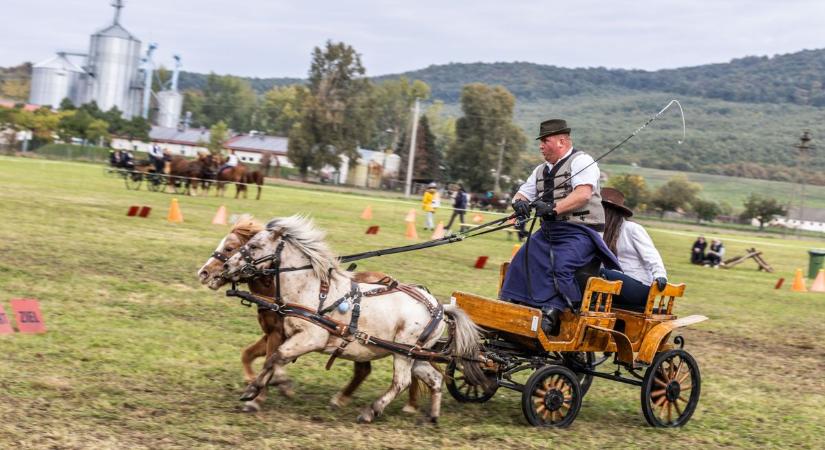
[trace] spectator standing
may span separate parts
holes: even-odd
[[[434,230],[434,215],[438,201],[437,194],[437,184],[433,182],[429,184],[422,197],[422,208],[425,212],[426,221],[425,222],[425,230]]]
[[[455,194],[453,205],[453,212],[446,228],[448,231],[451,227],[455,218],[458,217],[461,224],[465,223],[465,216],[468,200],[468,195],[461,184],[459,184]]]

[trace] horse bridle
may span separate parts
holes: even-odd
[[[282,303],[280,276],[281,272],[286,272],[308,270],[313,268],[312,264],[296,267],[281,267],[281,255],[285,246],[284,236],[281,236],[281,240],[276,248],[275,252],[256,259],[253,259],[249,251],[248,244],[241,246],[238,251],[246,264],[232,272],[224,272],[221,276],[226,279],[239,272],[245,278],[254,278],[272,276],[275,281],[275,299],[278,303]],[[212,256],[220,260],[226,264],[229,258],[215,251]],[[270,261],[270,268],[264,269],[257,268],[258,264]]]

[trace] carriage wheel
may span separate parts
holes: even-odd
[[[694,358],[687,351],[676,349],[658,354],[652,364],[645,373],[641,390],[641,396],[642,410],[647,421],[652,427],[679,427],[688,422],[694,412],[699,400],[701,383],[699,368]]]
[[[597,361],[594,352],[566,352],[562,354],[565,367],[569,368],[577,375],[581,391],[581,396],[584,397],[590,388],[594,377],[589,374],[581,373],[582,369],[586,369],[593,370],[599,363],[604,362],[604,358]]]
[[[143,174],[139,172],[129,172],[123,174],[125,183],[127,189],[132,190],[139,190],[141,183],[143,179]]]
[[[186,186],[184,178],[174,177],[172,180],[173,189],[175,193],[179,195],[184,194],[186,190]]]
[[[522,409],[526,419],[533,426],[564,428],[570,425],[575,419],[580,409],[582,398],[580,386],[576,374],[564,366],[548,365],[539,369],[530,376],[522,392]]]
[[[153,192],[157,192],[163,189],[164,185],[164,178],[156,174],[152,173],[147,176],[147,188]]]
[[[493,397],[498,388],[497,378],[495,372],[489,371],[485,371],[488,377],[488,386],[473,385],[469,382],[463,372],[462,368],[455,359],[448,364],[446,372],[446,385],[449,392],[454,399],[462,403],[482,403],[487,401]]]

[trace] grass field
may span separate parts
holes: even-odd
[[[674,281],[688,283],[687,295],[677,307],[678,314],[701,313],[712,319],[682,333],[702,370],[702,397],[692,421],[683,429],[664,430],[648,428],[641,414],[637,388],[596,379],[577,420],[569,430],[535,429],[525,425],[517,393],[502,390],[486,405],[461,405],[445,395],[441,425],[434,429],[401,412],[402,401],[396,401],[374,425],[355,425],[358,408],[377,397],[390,384],[389,360],[380,361],[352,404],[340,410],[326,409],[327,400],[346,382],[352,367],[339,361],[330,372],[322,370],[327,357],[312,354],[287,367],[299,394],[294,400],[272,395],[260,415],[242,415],[237,399],[243,387],[238,351],[260,335],[254,311],[198,285],[195,272],[228,229],[209,223],[219,205],[226,204],[231,213],[250,212],[262,219],[299,212],[311,213],[328,232],[331,245],[342,254],[405,243],[403,216],[415,203],[285,187],[267,188],[261,201],[206,198],[179,198],[186,223],[174,225],[163,220],[172,195],[126,190],[119,179],[103,176],[100,166],[0,157],[0,301],[7,310],[10,297],[40,298],[49,331],[43,335],[0,336],[0,448],[203,448],[227,446],[249,448],[453,448],[646,447],[660,448],[711,447],[821,447],[825,426],[825,343],[825,294],[798,294],[772,290],[777,278],[807,264],[807,250],[822,243],[761,237],[742,233],[721,234],[731,255],[756,245],[778,273],[759,273],[751,262],[728,271],[695,267],[686,263],[695,228],[678,225],[650,229]],[[455,289],[495,296],[498,263],[508,258],[513,245],[501,233],[445,247],[364,261],[360,269],[383,270],[405,281],[427,284],[442,301]],[[155,208],[148,219],[127,218],[124,213],[131,204],[146,204]],[[493,264],[480,271],[470,267],[478,255],[489,255]],[[375,219],[368,223],[357,218],[366,205],[372,205]],[[369,224],[381,225],[377,237],[362,234]]]

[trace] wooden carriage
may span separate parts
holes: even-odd
[[[531,425],[565,427],[575,419],[583,397],[595,376],[642,387],[642,409],[646,419],[652,426],[681,426],[689,420],[698,402],[700,387],[699,367],[690,354],[681,349],[685,341],[679,336],[669,339],[675,329],[704,321],[706,317],[699,315],[678,318],[674,313],[675,301],[684,295],[685,284],[667,284],[664,290],[659,290],[655,284],[651,287],[644,311],[637,312],[612,307],[613,296],[620,293],[622,282],[592,277],[587,280],[579,312],[563,312],[560,328],[556,335],[546,335],[541,328],[542,312],[538,309],[455,291],[450,301],[459,305],[475,323],[487,330],[482,362],[489,378],[487,386],[470,386],[461,373],[461,365],[451,364],[447,375],[453,375],[448,384],[449,391],[458,401],[483,402],[492,397],[499,386],[522,391],[522,410]],[[513,375],[526,370],[535,370],[525,384],[514,381]],[[596,367],[612,358],[617,367],[613,372],[599,372]],[[509,263],[501,266],[500,288]],[[630,376],[622,376],[620,370],[625,370]]]

